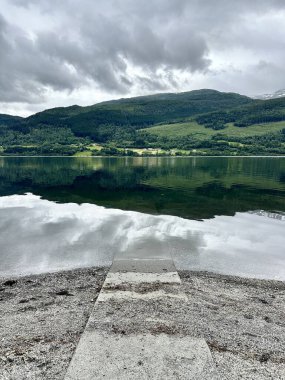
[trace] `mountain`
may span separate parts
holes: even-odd
[[[26,124],[33,127],[41,125],[59,126],[64,126],[70,128],[77,136],[88,136],[98,141],[103,142],[109,139],[110,135],[114,134],[114,128],[125,127],[131,127],[138,129],[160,123],[164,123],[184,120],[199,114],[231,108],[241,105],[252,103],[253,99],[234,93],[224,93],[213,90],[204,89],[195,91],[180,93],[161,94],[109,101],[97,104],[87,107],[74,106],[65,108],[56,108],[44,111],[31,116],[26,119]]]
[[[279,90],[275,92],[270,94],[271,93],[267,94],[260,95],[253,97],[256,99],[260,99],[265,100],[278,98],[283,97],[285,97],[285,89],[280,89],[282,90]]]
[[[285,97],[280,97],[282,98],[270,99],[265,101],[257,100],[248,104],[225,110],[212,112],[197,116],[196,119],[198,123],[214,129],[223,129],[227,123],[232,123],[239,127],[244,127],[259,123],[279,122],[285,120]]]
[[[16,116],[8,115],[4,114],[0,114],[0,126],[4,126],[3,125],[7,126],[11,126],[19,124],[22,122],[23,118]]]
[[[74,106],[49,109],[26,118],[4,115],[0,115],[0,154],[61,154],[66,155],[81,154],[141,154],[146,148],[163,154],[172,151],[175,155],[178,150],[188,154],[285,154],[285,96],[267,100],[254,99],[235,93],[225,93],[207,89],[187,92],[160,94],[108,101],[86,107]]]

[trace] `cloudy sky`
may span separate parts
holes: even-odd
[[[0,0],[0,113],[27,115],[51,107],[76,104],[83,105],[93,104],[103,100],[160,92],[176,92],[204,88],[212,88],[223,91],[232,91],[250,95],[272,92],[285,87],[285,0],[81,0]]]

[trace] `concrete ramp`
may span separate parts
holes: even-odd
[[[65,380],[118,379],[126,380],[163,379],[186,379],[213,380],[217,378],[214,364],[208,347],[204,339],[194,338],[184,334],[178,321],[169,320],[165,311],[169,308],[178,308],[187,301],[187,296],[180,290],[180,279],[171,258],[141,259],[136,257],[126,259],[116,258],[107,277],[69,367],[66,375]]]
[[[138,380],[142,380],[153,379],[157,380],[172,379],[205,379],[214,380],[214,376],[213,365],[208,347],[203,340],[186,337],[169,336],[165,334],[155,335],[147,334],[143,335],[139,334],[135,334],[127,336],[113,335],[103,332],[95,331],[86,334],[78,349],[65,379],[80,380],[78,379],[91,380],[99,379]]]

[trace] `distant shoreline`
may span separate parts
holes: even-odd
[[[57,155],[0,155],[0,158],[57,158],[95,158],[285,158],[285,155],[188,155],[190,156],[184,155],[179,156],[169,155],[158,155],[140,156],[142,155],[134,156],[115,155],[87,156],[79,156]]]

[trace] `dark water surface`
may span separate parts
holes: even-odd
[[[23,194],[30,192],[49,200],[64,203],[70,202],[79,203],[90,203],[107,207],[143,212],[153,214],[168,214],[190,219],[199,219],[212,218],[217,215],[233,215],[237,212],[242,212],[255,210],[278,211],[285,212],[285,158],[204,158],[200,157],[186,158],[163,158],[159,157],[149,158],[99,158],[11,158],[0,158],[0,196],[18,194]]]
[[[184,269],[205,270],[251,277],[285,279],[285,158],[208,158],[204,157],[182,158],[142,158],[138,157],[114,158],[67,158],[18,158],[0,158],[0,276],[35,273],[95,265],[109,265],[115,253],[127,256],[139,251],[142,256],[171,254],[178,268]]]

